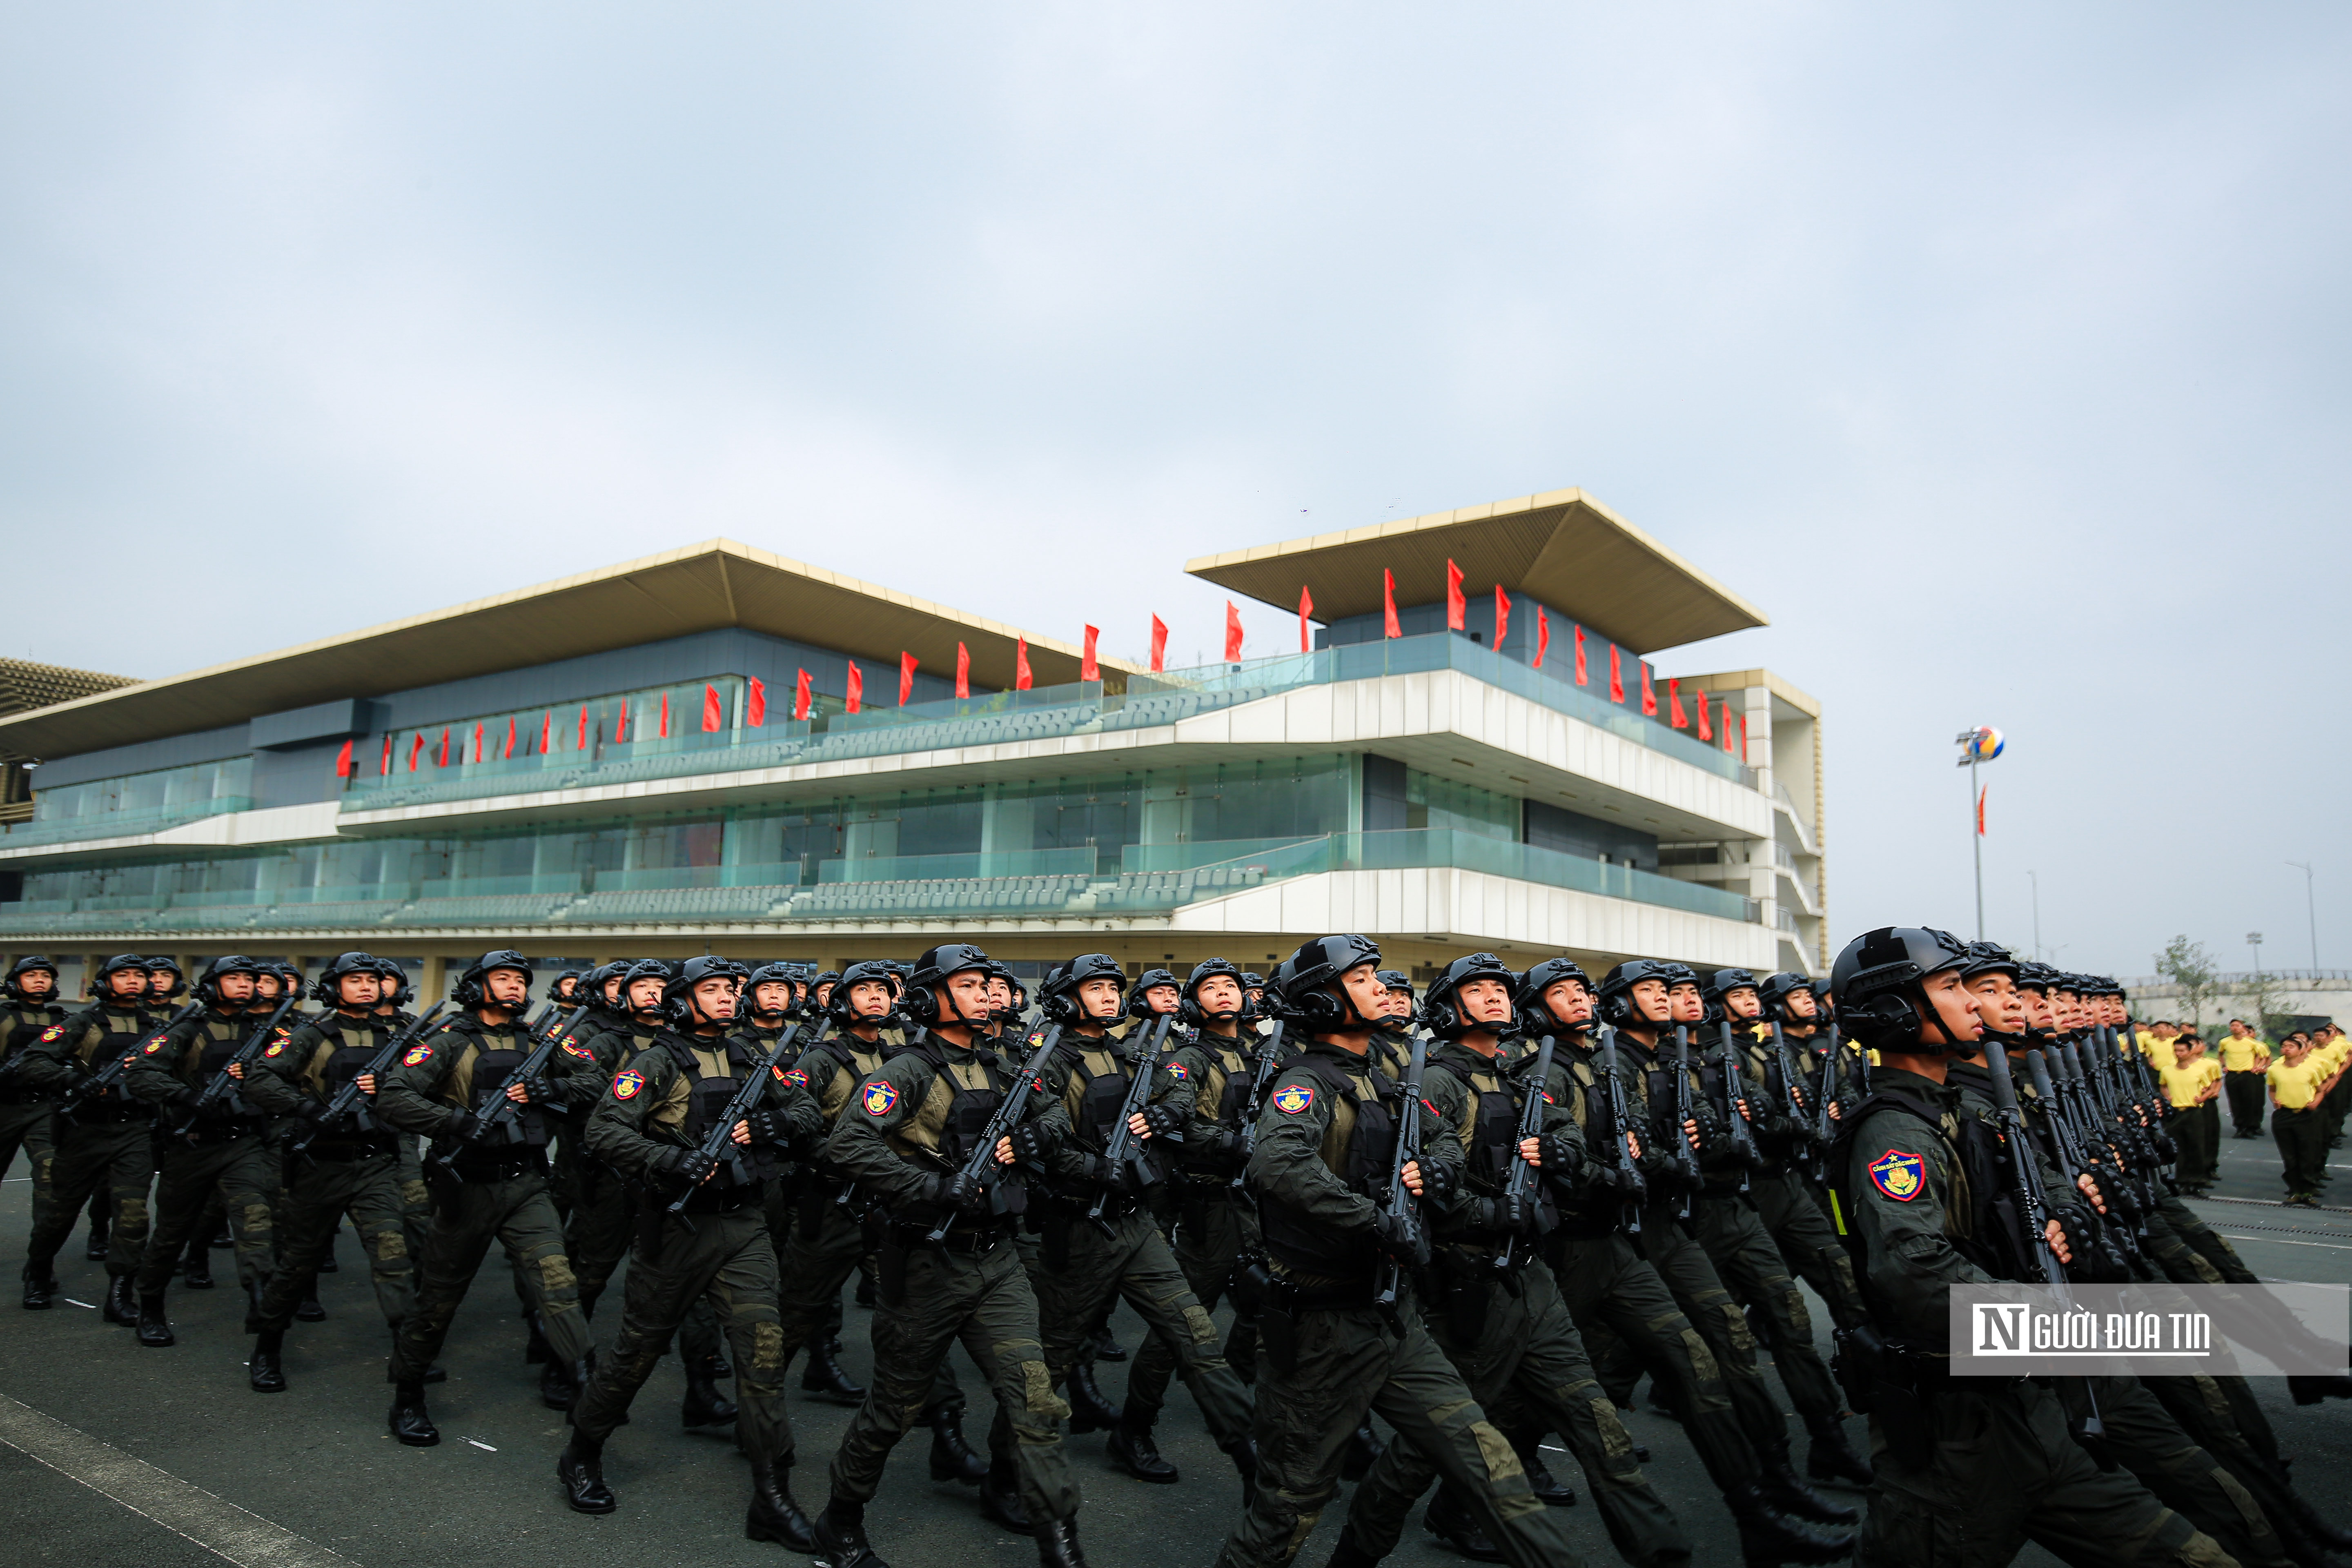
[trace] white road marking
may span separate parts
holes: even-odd
[[[2352,1246],[2318,1242],[2288,1240],[2281,1237],[2227,1233],[2216,1233],[2223,1235],[2226,1238],[2272,1242],[2282,1245],[2313,1247],[2329,1249],[2352,1251]]]
[[[69,1298],[62,1298],[68,1304],[87,1310],[97,1310],[96,1304],[83,1301]]]
[[[0,1394],[0,1441],[71,1480],[84,1486],[241,1568],[357,1568],[352,1561],[12,1399]]]
[[[494,1453],[499,1451],[496,1447],[476,1439],[467,1438],[467,1443],[482,1450]]]

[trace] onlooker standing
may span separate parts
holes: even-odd
[[[2236,1137],[2242,1140],[2257,1137],[2262,1128],[2264,1095],[2264,1074],[2273,1056],[2266,1043],[2241,1018],[2231,1019],[2228,1035],[2218,1043],[2225,1076],[2225,1090]]]
[[[2218,1108],[2213,1104],[2220,1093],[2222,1075],[2220,1064],[2202,1055],[2202,1044],[2192,1030],[2177,1036],[2172,1044],[2173,1060],[2159,1067],[2170,1111],[2168,1121],[2179,1151],[2175,1177],[2183,1189],[2191,1194],[2201,1194],[2213,1180],[2218,1154]]]
[[[2281,1152],[2287,1205],[2318,1206],[2318,1190],[2326,1180],[2326,1144],[2318,1100],[2333,1081],[2328,1069],[2313,1054],[2311,1039],[2295,1030],[2282,1044],[2282,1059],[2267,1069],[2273,1135]]]
[[[2323,1123],[2327,1148],[2338,1147],[2343,1142],[2343,1129],[2347,1109],[2352,1109],[2352,1076],[2345,1072],[2348,1058],[2352,1058],[2352,1041],[2348,1041],[2344,1030],[2332,1023],[2323,1026],[2313,1037],[2313,1056],[2324,1062],[2332,1077],[2322,1097]]]

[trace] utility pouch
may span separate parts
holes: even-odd
[[[1297,1362],[1297,1314],[1295,1288],[1279,1279],[1269,1279],[1258,1318],[1259,1356],[1260,1363],[1285,1378],[1295,1373]]]
[[[1265,1258],[1260,1253],[1245,1252],[1237,1257],[1231,1273],[1228,1287],[1237,1317],[1245,1320],[1254,1319],[1263,1312],[1274,1280]]]
[[[1833,1377],[1853,1412],[1866,1415],[1874,1412],[1872,1395],[1877,1385],[1881,1353],[1884,1348],[1874,1329],[1864,1323],[1851,1329],[1839,1328],[1833,1331],[1834,1347],[1832,1366]]]

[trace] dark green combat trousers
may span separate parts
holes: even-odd
[[[610,1436],[697,1303],[707,1303],[732,1351],[736,1372],[738,1444],[751,1459],[786,1466],[793,1462],[794,1446],[782,1384],[788,1345],[778,1325],[778,1266],[761,1206],[754,1202],[727,1212],[702,1211],[665,1216],[657,1237],[640,1237],[630,1256],[620,1330],[575,1405],[572,1423],[583,1436],[600,1444]]]
[[[1778,1245],[1747,1195],[1728,1194],[1706,1197],[1694,1205],[1698,1239],[1720,1282],[1741,1305],[1753,1308],[1784,1388],[1809,1432],[1836,1429],[1843,1403],[1815,1345],[1810,1311]]]
[[[1228,1289],[1238,1256],[1255,1239],[1257,1222],[1254,1213],[1232,1196],[1229,1183],[1222,1181],[1180,1184],[1172,1257],[1200,1307],[1213,1313]],[[1127,1379],[1122,1405],[1129,1420],[1148,1427],[1164,1405],[1167,1385],[1177,1366],[1177,1353],[1157,1333],[1147,1336],[1137,1351]],[[1254,1350],[1255,1328],[1238,1318],[1229,1347],[1232,1354],[1240,1355],[1245,1338]]]
[[[814,1334],[837,1335],[843,1324],[841,1290],[867,1248],[862,1226],[850,1207],[833,1202],[828,1190],[818,1190],[803,1200],[795,1196],[780,1196],[769,1205],[784,1283],[780,1310],[788,1345],[796,1352]]]
[[[71,1233],[84,1205],[103,1191],[111,1215],[106,1271],[113,1278],[138,1274],[151,1225],[148,1194],[154,1170],[154,1152],[148,1121],[84,1124],[61,1116],[55,1123],[57,1142],[51,1170],[50,1202],[45,1213],[36,1217],[28,1245],[28,1260],[45,1270]]]
[[[2218,1544],[2148,1494],[2127,1470],[2103,1472],[2072,1437],[2057,1396],[2035,1383],[1949,1379],[1935,1393],[1932,1416],[1936,1442],[1926,1464],[1915,1469],[1899,1463],[1888,1449],[1878,1416],[1871,1418],[1874,1480],[1853,1561],[1861,1568],[2002,1568],[2032,1540],[2076,1568],[2167,1564],[2192,1568],[2224,1568],[2232,1562]]]
[[[1602,1333],[1624,1347],[1637,1365],[1647,1370],[1679,1420],[1716,1488],[1727,1493],[1758,1481],[1759,1462],[1735,1415],[1718,1363],[1706,1340],[1691,1324],[1656,1269],[1634,1247],[1633,1239],[1621,1233],[1597,1238],[1567,1240],[1554,1266],[1554,1279],[1587,1343]]]
[[[1733,1415],[1754,1458],[1769,1464],[1785,1458],[1789,1447],[1785,1420],[1763,1377],[1758,1362],[1756,1341],[1741,1306],[1723,1282],[1706,1251],[1675,1216],[1677,1204],[1671,1198],[1651,1203],[1643,1211],[1640,1251],[1714,1360]],[[1658,1372],[1654,1364],[1637,1353],[1629,1361],[1631,1344],[1605,1352],[1594,1344],[1596,1365],[1605,1387],[1619,1405],[1628,1405],[1640,1371]],[[1693,1202],[1694,1224],[1700,1222],[1712,1200],[1701,1198]]]
[[[2290,1197],[2318,1194],[2326,1179],[2327,1143],[2321,1110],[2315,1107],[2290,1110],[2281,1106],[2271,1112],[2271,1131],[2282,1158],[2284,1184]]]
[[[53,1107],[42,1100],[14,1104],[0,1104],[0,1176],[12,1171],[16,1152],[21,1148],[26,1159],[31,1184],[30,1218],[37,1226],[49,1199],[54,1155]]]
[[[1051,1386],[1039,1338],[1037,1304],[1017,1249],[1010,1241],[1000,1241],[982,1252],[914,1247],[906,1253],[896,1299],[885,1291],[872,1320],[874,1366],[868,1391],[840,1442],[829,1476],[832,1496],[862,1503],[875,1496],[890,1452],[931,1401],[940,1367],[957,1341],[986,1375],[1000,1415],[989,1433],[992,1457],[1014,1465],[1024,1506],[1032,1519],[1068,1520],[1077,1512],[1079,1495],[1061,1437],[1060,1422],[1068,1408]]]
[[[290,1327],[295,1310],[329,1253],[336,1225],[348,1215],[367,1253],[379,1307],[389,1324],[401,1324],[415,1308],[415,1260],[408,1250],[398,1159],[385,1152],[353,1159],[289,1159],[291,1179],[281,1205],[280,1249],[277,1268],[263,1291],[257,1317],[261,1329],[283,1333]]]
[[[1458,1331],[1478,1310],[1472,1305],[1424,1313],[1424,1325],[1483,1408],[1496,1413],[1507,1403],[1545,1429],[1562,1433],[1579,1462],[1612,1543],[1622,1559],[1639,1568],[1688,1563],[1692,1544],[1648,1482],[1633,1454],[1632,1439],[1598,1383],[1549,1268],[1536,1261],[1520,1272],[1516,1291],[1496,1281],[1478,1281],[1471,1289],[1485,1300],[1484,1321],[1474,1341]],[[1412,1445],[1394,1442],[1387,1447],[1353,1495],[1347,1521],[1355,1542],[1373,1558],[1394,1552],[1411,1507],[1436,1477],[1436,1467]]]
[[[421,1382],[440,1351],[456,1313],[494,1240],[504,1248],[517,1278],[529,1291],[552,1353],[567,1365],[585,1358],[591,1343],[543,1170],[489,1181],[451,1181],[438,1185],[425,1247],[419,1263],[415,1304],[394,1343],[393,1367],[395,1382]]]
[[[2094,1398],[2105,1432],[2109,1452],[2159,1501],[2181,1514],[2245,1566],[2282,1562],[2284,1549],[2263,1508],[2221,1461],[2189,1436],[2145,1384],[2130,1376],[2055,1379],[2053,1387],[2071,1423],[2086,1414]]]
[[[615,1169],[573,1147],[574,1135],[567,1131],[559,1143],[553,1165],[553,1193],[562,1193],[567,1257],[572,1265],[583,1313],[591,1314],[623,1258],[629,1254],[635,1207],[633,1191]]]
[[[1814,1290],[1829,1307],[1834,1325],[1850,1329],[1866,1321],[1868,1315],[1860,1296],[1852,1264],[1808,1178],[1793,1170],[1754,1178],[1750,1193],[1759,1217],[1777,1246],[1788,1268]]]
[[[1055,1387],[1063,1386],[1089,1339],[1122,1298],[1172,1355],[1177,1372],[1192,1392],[1213,1439],[1229,1452],[1251,1435],[1251,1395],[1223,1358],[1214,1324],[1190,1288],[1151,1213],[1140,1209],[1111,1223],[1110,1237],[1085,1219],[1049,1219],[1034,1282],[1046,1363]],[[1066,1243],[1055,1229],[1066,1225]]]
[[[184,1138],[166,1138],[160,1146],[155,1224],[134,1283],[140,1295],[163,1293],[191,1237],[201,1247],[210,1241],[210,1232],[201,1230],[215,1197],[223,1201],[231,1231],[239,1281],[249,1294],[268,1282],[276,1267],[273,1206],[279,1195],[279,1157],[257,1132],[235,1138],[193,1145]]]
[[[1218,1568],[1282,1568],[1295,1559],[1339,1487],[1345,1455],[1355,1431],[1370,1413],[1376,1412],[1477,1510],[1505,1561],[1518,1568],[1576,1568],[1580,1563],[1554,1511],[1534,1498],[1521,1462],[1407,1302],[1401,1334],[1373,1309],[1294,1310],[1283,1331],[1268,1326],[1261,1350],[1255,1428],[1260,1458],[1255,1500],[1218,1555]]]

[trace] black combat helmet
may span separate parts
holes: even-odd
[[[981,948],[965,942],[937,945],[919,955],[907,977],[906,989],[899,1002],[899,1011],[917,1025],[928,1028],[941,1023],[946,982],[956,973],[977,970],[987,975],[992,963]],[[959,1024],[985,1025],[988,1017],[958,1019]]]
[[[1212,957],[1197,964],[1183,984],[1180,994],[1179,1017],[1181,1022],[1197,1026],[1209,1022],[1250,1021],[1255,1015],[1249,997],[1248,976],[1229,961],[1221,957]],[[1212,1014],[1202,1008],[1199,999],[1200,987],[1208,980],[1221,975],[1233,980],[1241,992],[1241,1004],[1237,1010]]]
[[[1360,932],[1323,936],[1301,944],[1284,966],[1290,971],[1281,994],[1286,1008],[1298,1025],[1308,1031],[1342,1029],[1377,1025],[1378,1020],[1361,1017],[1352,1003],[1342,998],[1339,983],[1344,973],[1370,963],[1377,968],[1382,955],[1378,944]]]
[[[1459,1000],[1460,988],[1474,980],[1489,979],[1500,983],[1507,995],[1515,991],[1517,976],[1493,953],[1479,952],[1454,959],[1426,990],[1420,1010],[1420,1020],[1434,1037],[1456,1041],[1472,1027],[1492,1028],[1504,1033],[1511,1032],[1510,1019],[1494,1026],[1474,1025],[1463,1016]]]
[[[486,952],[462,973],[453,990],[453,998],[458,1007],[470,1010],[484,1006],[487,999],[486,984],[488,975],[494,971],[502,969],[519,972],[523,979],[526,992],[536,977],[529,960],[517,950],[504,949]]]
[[[16,960],[10,967],[4,985],[8,996],[19,1002],[33,1002],[46,999],[54,1000],[59,971],[55,963],[44,956],[28,954]],[[50,981],[49,990],[37,996],[28,994],[24,987],[24,978],[30,973],[47,972]]]
[[[230,954],[217,957],[209,962],[201,973],[194,987],[195,994],[209,1005],[218,1005],[223,1004],[217,984],[225,975],[236,974],[257,977],[263,972],[263,965],[244,955]]]
[[[1847,1037],[1869,1049],[1939,1053],[1950,1047],[1922,1043],[1922,1015],[1929,1009],[1923,983],[1933,973],[1962,968],[1968,958],[1968,947],[1949,932],[1931,928],[1885,928],[1870,931],[1848,942],[1832,966],[1831,987],[1838,1000],[1839,1020]]]
[[[1531,1034],[1570,1026],[1552,1014],[1544,995],[1554,985],[1571,979],[1582,985],[1589,994],[1594,989],[1590,976],[1573,961],[1562,955],[1536,963],[1521,978],[1515,999]],[[1577,1028],[1589,1027],[1590,1018]]]
[[[1612,967],[1604,976],[1596,994],[1596,1007],[1600,1021],[1616,1028],[1654,1028],[1664,1026],[1635,1015],[1631,994],[1636,984],[1655,979],[1670,987],[1691,973],[1684,965],[1663,961],[1637,959],[1625,961]]]
[[[1083,953],[1050,970],[1040,984],[1039,994],[1046,1020],[1068,1026],[1083,1022],[1087,1017],[1078,1005],[1077,994],[1079,986],[1090,979],[1110,979],[1125,986],[1125,970],[1113,959],[1102,952]]]
[[[382,963],[372,954],[354,951],[339,954],[320,970],[312,986],[312,998],[330,1007],[341,1006],[339,981],[347,974],[364,973],[383,979]]]
[[[691,994],[701,982],[715,977],[733,981],[738,996],[751,972],[742,964],[722,956],[707,954],[692,957],[678,965],[666,986],[662,1001],[665,1016],[673,1023],[690,1029],[696,1023]]]
[[[1181,982],[1168,969],[1156,967],[1144,970],[1129,990],[1124,1007],[1125,1016],[1139,1020],[1153,1016],[1148,996],[1150,990],[1163,986],[1177,989],[1181,1000]]]

